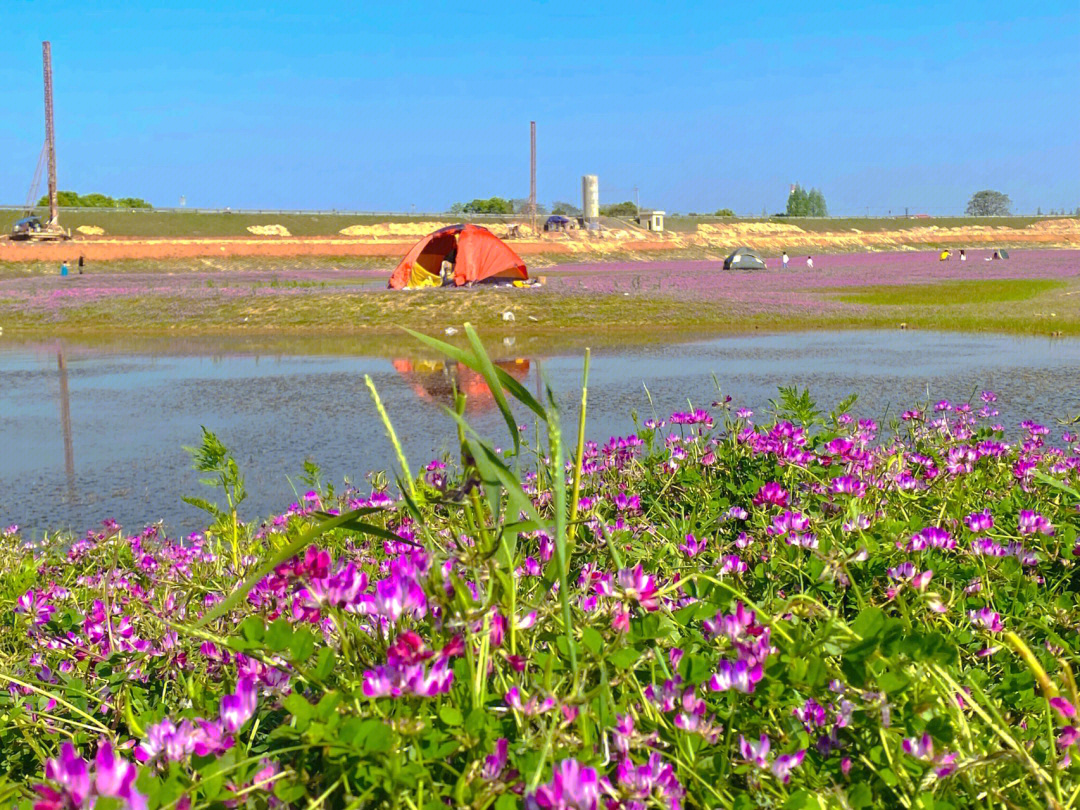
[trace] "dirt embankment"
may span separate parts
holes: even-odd
[[[1068,247],[1080,246],[1080,219],[1045,220],[1024,228],[968,225],[950,228],[927,225],[889,231],[861,232],[857,230],[815,233],[787,223],[763,222],[700,224],[695,232],[654,234],[630,226],[610,228],[599,234],[580,231],[534,234],[526,227],[511,235],[508,224],[490,226],[498,236],[511,239],[511,245],[522,256],[569,254],[584,260],[630,251],[659,251],[697,248],[723,250],[746,244],[773,256],[782,252],[825,252],[879,250],[902,250],[928,246],[977,247],[1022,245]],[[432,221],[348,226],[336,237],[293,237],[284,227],[271,224],[257,228],[258,235],[245,238],[131,238],[81,234],[69,242],[35,244],[0,240],[0,261],[70,261],[82,255],[89,261],[246,256],[282,257],[299,256],[333,256],[398,257],[404,255],[418,238],[449,223]]]
[[[767,253],[778,253],[783,250],[808,249],[822,252],[856,250],[900,250],[931,245],[946,245],[957,248],[966,247],[1026,244],[1044,246],[1074,247],[1080,244],[1080,218],[1041,221],[1025,228],[1016,228],[970,225],[950,228],[927,225],[888,231],[861,232],[857,230],[830,232],[811,232],[790,224],[767,222],[698,225],[696,233],[675,236],[675,240],[685,244],[724,248],[748,245]]]

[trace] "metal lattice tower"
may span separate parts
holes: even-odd
[[[43,44],[43,59],[46,137],[46,145],[48,157],[48,185],[50,212],[49,226],[55,226],[58,222],[58,210],[54,129],[52,72],[51,59],[51,44],[46,40]]]
[[[537,233],[537,215],[536,192],[536,125],[535,121],[530,121],[530,182],[529,213],[532,230],[534,235]]]

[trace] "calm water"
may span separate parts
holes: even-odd
[[[320,463],[328,480],[340,484],[345,477],[362,485],[368,470],[388,468],[393,457],[362,379],[372,375],[414,465],[452,447],[453,427],[441,408],[448,399],[452,374],[465,389],[477,387],[469,375],[410,358],[153,353],[121,354],[72,345],[0,346],[0,525],[16,523],[33,530],[67,528],[83,531],[110,516],[131,527],[163,518],[172,531],[189,531],[202,525],[199,513],[179,500],[181,494],[203,494],[183,446],[198,443],[201,424],[213,429],[233,450],[248,480],[247,518],[255,518],[283,508],[294,499],[292,486],[307,457]],[[717,398],[713,375],[735,404],[762,410],[781,384],[809,387],[819,404],[831,405],[849,393],[859,393],[855,414],[879,418],[919,399],[966,399],[986,388],[998,392],[1003,423],[1011,430],[1025,417],[1046,421],[1080,412],[1080,340],[888,331],[739,336],[697,343],[595,353],[590,378],[590,437],[600,439],[634,430],[629,414],[653,415],[643,381],[660,416],[691,404],[704,407]],[[541,368],[561,395],[570,422],[575,420],[581,369],[579,356],[505,358],[505,367],[535,390]],[[491,404],[476,396],[469,415],[481,433],[505,440],[505,426]]]

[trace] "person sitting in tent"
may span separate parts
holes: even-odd
[[[939,261],[949,261],[951,257],[951,253],[949,249],[945,249],[940,252]]]
[[[457,257],[457,246],[455,245],[446,255],[441,263],[440,272],[441,282],[442,286],[450,286],[454,284],[454,268]]]
[[[524,263],[509,246],[485,228],[470,224],[461,224],[442,228],[422,238],[401,260],[391,275],[388,285],[391,289],[412,289],[447,284],[459,287],[481,283],[498,283],[509,284],[516,280],[526,281],[529,277]]]

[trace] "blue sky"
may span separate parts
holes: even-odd
[[[1009,193],[1018,212],[1080,207],[1080,5],[1069,2],[819,3],[468,2],[189,2],[151,11],[136,3],[11,0],[5,3],[0,60],[3,111],[0,117],[0,202],[20,203],[26,196],[43,139],[40,42],[53,41],[60,188],[144,197],[156,205],[208,206],[437,211],[476,196],[528,195],[528,121],[538,121],[538,194],[540,201],[580,201],[580,175],[598,173],[603,203],[630,198],[637,185],[642,204],[684,212],[730,207],[741,213],[782,210],[789,182],[822,188],[833,214],[904,212],[961,213],[971,192],[990,187]]]

